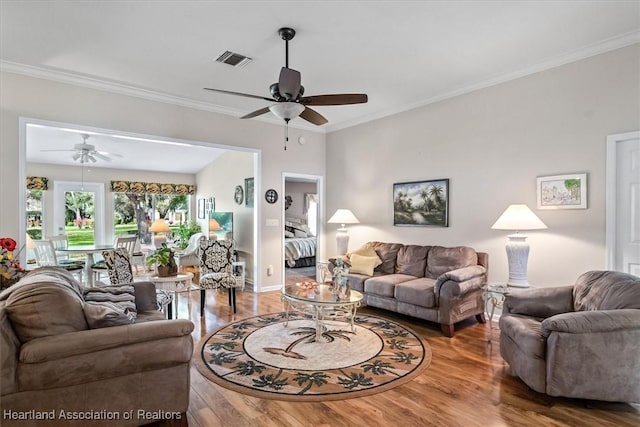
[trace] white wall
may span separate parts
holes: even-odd
[[[13,236],[19,239],[20,219],[18,213],[18,193],[24,190],[24,183],[18,183],[19,137],[19,117],[25,117],[163,137],[203,142],[208,144],[255,148],[261,151],[261,162],[256,180],[255,197],[259,224],[263,225],[267,218],[281,219],[282,199],[272,205],[264,201],[264,189],[281,187],[282,171],[325,175],[325,134],[290,128],[290,138],[295,141],[302,134],[308,142],[304,145],[289,143],[288,150],[283,150],[283,127],[256,120],[240,120],[234,117],[194,109],[37,78],[5,72],[0,72],[0,200],[7,201],[0,211],[0,236]],[[281,226],[275,227],[262,227],[258,250],[262,264],[257,276],[259,288],[280,285],[281,269],[283,264]],[[273,265],[275,271],[272,276],[267,276],[267,265]],[[184,157],[174,159],[181,162],[189,162],[189,155],[186,151]]]
[[[529,279],[533,285],[546,286],[573,283],[578,275],[587,270],[605,268],[605,141],[607,135],[640,129],[640,44],[628,47],[386,118],[333,133],[327,137],[327,213],[339,208],[350,208],[362,224],[349,227],[352,249],[369,240],[442,245],[468,245],[490,254],[490,281],[505,281],[508,275],[507,261],[504,246],[508,232],[489,228],[509,204],[526,203],[548,225],[548,230],[528,232],[531,249],[529,260]],[[392,184],[398,182],[433,179],[450,178],[450,227],[393,227]],[[536,210],[536,176],[588,172],[588,210]],[[328,225],[328,249],[332,249],[336,226]]]
[[[233,212],[233,237],[241,260],[245,261],[248,266],[253,264],[253,245],[254,241],[253,234],[253,224],[254,208],[247,207],[245,201],[240,206],[234,201],[235,187],[240,184],[244,190],[244,178],[254,177],[254,154],[248,152],[228,151],[200,171],[196,177],[198,198],[204,198],[215,197],[215,210],[223,212]],[[253,283],[253,271],[250,269],[246,271],[248,283]],[[206,220],[199,220],[203,230],[207,230],[208,224]]]

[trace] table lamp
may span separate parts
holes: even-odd
[[[217,234],[214,232],[222,230],[222,228],[218,221],[214,218],[210,218],[209,221],[208,225],[209,231],[209,239],[216,238],[217,238]]]
[[[529,245],[526,241],[526,235],[518,233],[522,230],[547,229],[547,226],[524,204],[515,204],[509,206],[493,225],[491,228],[499,230],[516,230],[514,234],[508,235],[508,241],[506,245],[506,250],[508,258],[509,272],[508,286],[519,287],[529,287],[527,276],[527,265],[529,250]]]
[[[167,222],[163,219],[156,219],[152,224],[149,229],[150,232],[154,233],[154,247],[159,248],[161,244],[166,242],[166,236],[159,233],[165,233],[171,231]]]
[[[345,224],[356,224],[360,222],[349,209],[338,209],[331,217],[328,221],[328,223],[337,223],[342,225],[337,231],[336,238],[338,255],[342,255],[346,254],[348,246],[349,236],[346,229]]]

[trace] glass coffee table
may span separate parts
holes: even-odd
[[[289,312],[293,310],[311,316],[316,323],[316,342],[328,342],[322,335],[327,329],[324,321],[331,320],[345,320],[351,325],[351,330],[355,332],[354,323],[356,312],[364,296],[359,292],[348,289],[342,292],[337,292],[331,283],[320,284],[313,282],[304,282],[285,286],[281,297],[286,304],[286,320],[284,326],[288,325]]]

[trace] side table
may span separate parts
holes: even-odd
[[[187,272],[179,273],[175,276],[162,277],[155,275],[148,277],[148,280],[154,283],[157,289],[162,289],[174,292],[176,318],[178,318],[178,293],[187,292],[188,318],[190,318],[191,312],[191,291],[199,289],[200,288],[192,284],[193,273]],[[168,318],[172,318],[172,308],[169,304],[168,311]]]
[[[504,302],[505,296],[509,291],[508,285],[504,284],[488,284],[483,290],[483,294],[485,302],[485,310],[489,318],[489,323],[490,329],[494,329],[493,326],[493,316],[495,312],[496,307],[502,308]]]

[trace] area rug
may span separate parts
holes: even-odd
[[[353,332],[349,323],[334,320],[325,322],[326,329],[322,334],[322,342],[316,342],[315,321],[301,314],[290,314],[287,322],[286,313],[276,313],[246,319],[229,324],[204,337],[196,348],[197,354],[194,358],[197,369],[206,377],[217,384],[238,392],[262,398],[295,401],[322,401],[354,398],[381,392],[410,381],[426,369],[432,360],[430,346],[414,332],[401,324],[380,317],[364,314],[356,315]]]

